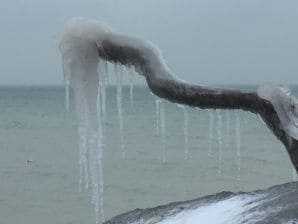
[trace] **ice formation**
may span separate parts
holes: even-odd
[[[162,162],[165,163],[166,161],[166,146],[165,139],[166,135],[165,124],[165,104],[163,100],[161,100],[160,105],[160,129],[161,133],[162,149]]]
[[[285,130],[290,136],[296,139],[298,139],[298,100],[293,96],[292,96],[289,88],[285,87],[270,85],[264,85],[266,86],[261,86],[258,90],[258,95],[262,98],[271,102],[275,110],[278,115],[281,125],[281,128]]]
[[[188,131],[188,122],[189,118],[187,109],[184,105],[183,109],[184,115],[184,150],[185,154],[184,159],[186,160],[188,159],[189,149],[189,145],[188,147],[189,142]]]
[[[221,112],[220,110],[216,110],[217,114],[217,129],[218,145],[218,172],[219,176],[221,174],[222,166],[222,117]]]
[[[122,94],[123,76],[123,71],[121,67],[118,67],[120,66],[116,64],[114,68],[115,68],[115,73],[117,85],[117,91],[116,95],[118,116],[119,124],[120,142],[120,146],[122,155],[122,159],[126,157],[125,147],[124,146],[123,123],[123,117],[122,98]]]
[[[160,106],[161,100],[158,98],[155,99],[156,111],[156,125],[155,123],[156,128],[156,132],[159,133],[160,127]]]
[[[212,110],[208,110],[209,112],[209,130],[208,145],[208,156],[211,156],[212,146],[213,137],[214,121],[214,117],[213,112]]]
[[[68,109],[69,86],[71,86],[74,92],[78,128],[79,150],[79,164],[80,176],[79,181],[81,186],[83,173],[85,177],[85,185],[92,193],[92,202],[94,206],[96,217],[96,223],[104,220],[103,196],[104,185],[102,167],[102,162],[104,143],[105,99],[105,72],[98,73],[98,67],[100,60],[98,56],[97,47],[94,47],[94,44],[99,46],[101,43],[105,34],[109,32],[109,28],[97,21],[78,18],[73,18],[66,25],[61,39],[59,48],[62,56],[62,60],[66,93],[66,104]],[[104,65],[99,71],[106,70],[106,65]]]
[[[297,172],[294,166],[292,169],[292,179],[293,181],[297,181]]]
[[[187,160],[188,160],[189,148],[188,144],[189,144],[188,127],[188,122],[189,118],[187,108],[185,106],[177,104],[177,106],[183,110],[184,124],[183,122],[184,128],[183,127],[184,135],[184,159]]]
[[[133,105],[133,95],[134,91],[133,93],[134,89],[134,73],[133,75],[132,71],[130,71],[129,75],[129,79],[130,95],[130,111],[132,111]]]
[[[241,143],[240,122],[239,115],[237,111],[235,113],[235,117],[236,121],[235,124],[236,140],[236,146],[237,152],[236,150],[237,156],[237,180],[240,180],[241,164],[241,150],[240,152]]]
[[[230,146],[229,145],[230,137],[230,114],[229,110],[226,110],[226,116],[225,120],[226,124],[226,128],[225,143],[226,147]]]

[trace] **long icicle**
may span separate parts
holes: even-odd
[[[67,66],[64,62],[62,65],[63,69],[64,80],[65,92],[65,104],[66,110],[68,113],[69,109],[69,105],[70,91],[70,74],[68,70]]]
[[[162,162],[165,163],[166,161],[166,157],[165,140],[165,112],[164,103],[163,99],[160,103],[160,124],[161,132],[162,148]]]
[[[184,159],[187,160],[188,160],[188,152],[189,154],[188,147],[189,140],[188,133],[188,123],[189,117],[187,109],[184,105],[177,104],[177,106],[183,110],[183,114],[184,120],[183,124],[184,126],[183,130],[184,134]]]
[[[103,168],[102,163],[103,159],[103,155],[105,142],[105,118],[106,120],[105,113],[105,106],[106,100],[105,91],[105,84],[106,80],[105,76],[107,75],[104,70],[100,81],[100,85],[99,85],[97,101],[97,115],[98,119],[97,142],[97,147],[98,151],[95,157],[94,157],[97,167],[96,167],[98,171],[98,189],[97,187],[98,193],[98,197],[97,202],[95,207],[95,211],[97,215],[96,218],[97,223],[99,219],[98,214],[100,213],[103,222],[105,220],[104,217],[104,189]]]
[[[216,110],[217,114],[217,129],[218,145],[218,174],[220,175],[222,171],[222,117],[221,112],[220,110]]]
[[[130,112],[132,112],[133,105],[133,101],[134,85],[134,73],[133,75],[132,71],[129,72],[129,76],[130,92]]]
[[[87,122],[87,113],[86,109],[87,107],[86,103],[87,104],[85,99],[82,99],[82,104],[84,105],[80,105],[76,102],[77,111],[81,111],[80,112],[80,116],[78,116],[78,136],[79,156],[79,190],[81,193],[82,178],[85,177],[85,188],[88,189],[89,187],[89,179],[87,154],[88,154],[88,147],[87,143],[88,139],[87,126],[88,126]],[[78,109],[79,105],[82,108]],[[78,112],[76,113],[79,114]]]
[[[188,111],[186,107],[184,105],[183,109],[184,115],[184,159],[187,160],[188,160],[189,148],[188,144],[189,144],[188,128],[189,118]]]
[[[241,141],[240,124],[240,120],[238,111],[235,111],[235,115],[236,123],[235,127],[236,137],[237,154],[237,180],[240,180],[241,164],[241,153],[240,149],[241,145]]]
[[[156,124],[155,122],[156,129],[156,133],[158,134],[160,130],[160,106],[161,100],[158,98],[155,99],[156,111]]]
[[[126,155],[124,144],[123,129],[123,118],[122,101],[122,84],[123,76],[122,71],[120,75],[121,68],[120,70],[116,64],[115,66],[115,72],[117,83],[117,92],[116,96],[117,100],[117,106],[119,123],[120,141],[120,145],[122,156],[123,159],[124,157],[125,159]]]
[[[212,147],[213,136],[214,122],[214,118],[213,111],[210,109],[208,110],[209,114],[209,130],[208,145],[208,156],[211,157]]]
[[[225,143],[226,147],[230,146],[229,145],[230,139],[230,114],[229,110],[226,110],[226,119],[225,117],[226,124],[226,128]]]
[[[297,172],[294,166],[292,169],[292,179],[293,181],[297,181]]]

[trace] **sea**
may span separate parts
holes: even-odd
[[[224,191],[250,191],[288,182],[296,179],[291,162],[285,149],[257,115],[245,111],[207,110],[187,107],[183,108],[169,102],[165,102],[164,133],[164,155],[161,132],[156,113],[156,98],[146,86],[135,86],[132,105],[130,101],[130,91],[128,86],[123,86],[123,121],[124,129],[122,141],[120,136],[115,87],[110,85],[107,90],[107,103],[106,128],[103,165],[104,183],[104,211],[107,219],[133,209],[153,207],[171,202],[187,200]],[[77,128],[73,97],[71,94],[70,111],[66,112],[64,90],[63,86],[36,86],[32,87],[2,86],[0,90],[0,224],[12,224],[16,223],[29,224],[95,224],[94,208],[91,202],[91,192],[83,187],[79,191],[79,158]],[[256,86],[234,86],[234,88],[249,89],[256,89]],[[121,142],[126,153],[126,158],[122,156]],[[292,87],[294,95],[298,93],[298,87]],[[184,119],[188,114],[188,122]]]

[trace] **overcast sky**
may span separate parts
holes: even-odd
[[[45,85],[62,84],[62,76],[58,44],[59,34],[65,22],[69,18],[79,16],[100,19],[108,24],[118,31],[131,35],[151,40],[161,48],[171,69],[181,78],[193,82],[207,84],[260,84],[268,82],[298,84],[298,0],[165,0],[21,0],[2,0],[0,4],[0,25],[1,29],[0,42],[0,85],[34,85],[41,84]]]

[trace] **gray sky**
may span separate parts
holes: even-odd
[[[0,25],[1,29],[0,46],[0,85],[31,85],[42,84],[47,85],[62,84],[62,76],[59,51],[57,47],[60,32],[66,20],[71,17],[80,16],[99,19],[110,25],[116,30],[131,35],[151,40],[161,48],[171,69],[181,78],[188,81],[205,84],[260,84],[268,82],[298,84],[298,0],[165,0],[47,0],[3,0],[0,5]]]

